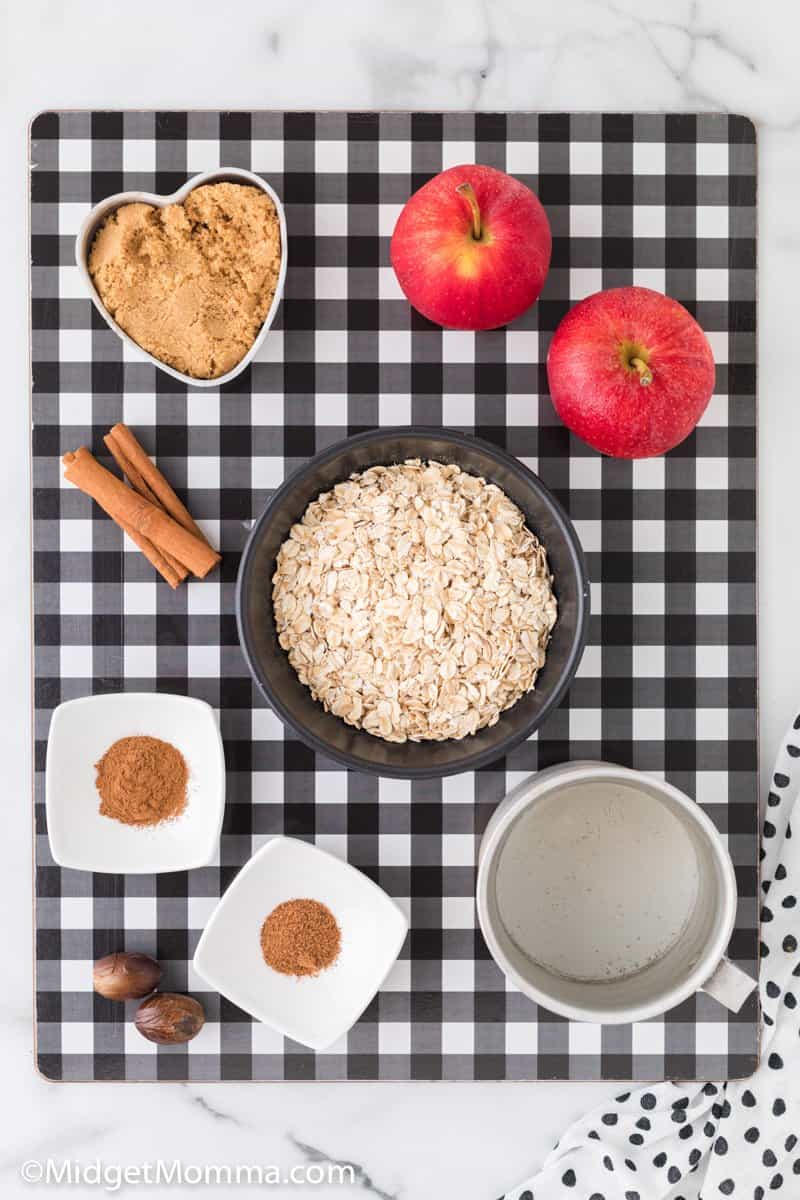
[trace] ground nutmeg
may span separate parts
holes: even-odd
[[[101,798],[99,813],[128,825],[141,826],[154,825],[177,817],[184,811],[187,801],[188,768],[183,755],[171,744],[151,736],[130,736],[115,741],[96,765],[96,786]]]
[[[266,963],[280,973],[296,976],[317,975],[335,961],[340,951],[341,934],[337,921],[327,906],[313,899],[292,899],[278,905],[266,918],[261,928],[261,949]]]

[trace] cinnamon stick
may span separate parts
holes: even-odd
[[[176,521],[196,537],[207,542],[206,537],[161,472],[153,463],[130,429],[124,423],[117,423],[104,439],[107,446],[134,488],[153,502],[158,504]]]
[[[121,527],[143,552],[171,586],[176,588],[186,579],[190,572],[187,568],[166,550],[162,551],[150,540],[125,523],[118,521]],[[147,543],[149,550],[144,547],[141,542]]]
[[[183,564],[196,576],[202,578],[219,562],[219,556],[208,544],[191,533],[160,508],[141,496],[100,464],[85,446],[64,455],[65,477],[91,497],[119,524],[150,540],[162,554],[167,553]]]
[[[176,589],[189,573],[181,564],[177,564],[177,568],[173,565],[177,561],[169,558],[159,550],[157,546],[144,535],[138,532],[128,524],[118,521],[124,532],[132,539],[139,549],[172,588]]]
[[[116,440],[110,434],[104,437],[104,442],[133,489],[156,506],[164,509],[156,494],[150,487],[144,478],[129,460]],[[182,581],[189,573],[188,569],[166,551],[162,556],[169,565],[173,573]]]
[[[126,522],[117,521],[121,528],[131,539],[152,565],[172,588],[176,589],[188,574],[188,570],[173,558],[165,554],[146,536],[139,532]],[[99,504],[113,519],[113,515],[102,500],[98,500]]]

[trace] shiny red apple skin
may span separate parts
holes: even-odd
[[[596,450],[610,456],[631,459],[659,456],[682,442],[691,433],[709,403],[715,385],[715,365],[710,344],[699,324],[679,302],[651,289],[631,286],[611,289],[591,295],[575,305],[560,322],[552,340],[547,359],[550,394],[556,410],[564,424]],[[638,356],[653,380],[642,384],[642,372],[626,363]]]
[[[545,210],[531,189],[508,174],[486,165],[456,165],[434,177],[411,196],[398,218],[391,241],[391,260],[401,288],[412,306],[430,320],[447,328],[467,330],[495,329],[512,321],[533,304],[543,289],[549,266],[552,244],[550,226]],[[467,200],[456,189],[462,183],[472,184],[481,214],[482,240],[474,241],[472,214]]]

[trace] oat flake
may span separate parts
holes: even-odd
[[[545,549],[526,525],[522,511],[496,486],[453,465],[412,459],[397,465],[371,467],[313,500],[279,551],[273,582],[273,609],[280,642],[301,681],[324,707],[350,724],[392,742],[459,739],[497,722],[500,714],[533,688],[557,614]]]

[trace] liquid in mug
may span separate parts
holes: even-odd
[[[612,781],[574,784],[547,795],[523,813],[510,830],[498,862],[495,887],[499,913],[506,930],[518,949],[539,965],[563,977],[585,982],[612,981],[632,975],[664,955],[679,939],[694,912],[699,886],[698,862],[691,836],[669,807],[646,792]]]

